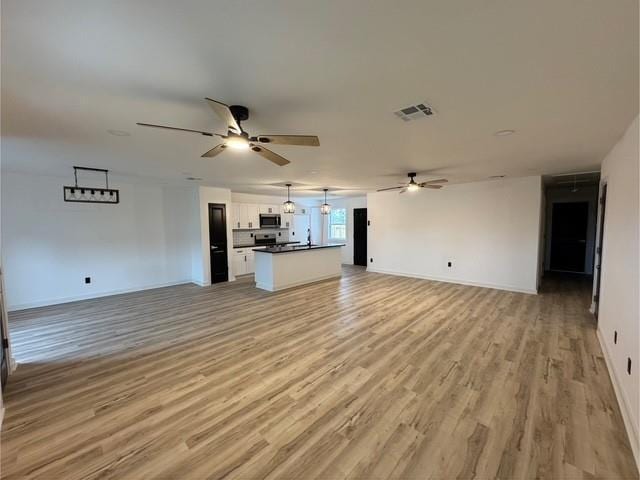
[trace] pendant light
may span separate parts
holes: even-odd
[[[327,203],[327,193],[328,189],[324,188],[324,202],[321,206],[320,208],[321,214],[325,215],[329,214],[331,210],[331,206]]]
[[[283,212],[287,214],[293,214],[295,211],[295,203],[290,200],[290,189],[291,185],[292,184],[288,183],[286,184],[287,188],[287,201],[283,203]]]

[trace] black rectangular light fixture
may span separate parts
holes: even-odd
[[[74,170],[75,186],[63,186],[63,197],[65,202],[88,203],[115,204],[119,204],[119,190],[115,189],[109,188],[108,175],[108,170],[95,168],[74,166]],[[83,171],[101,172],[105,174],[105,187],[87,187],[78,185],[78,170]]]

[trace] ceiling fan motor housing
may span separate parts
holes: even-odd
[[[239,122],[248,120],[249,116],[249,110],[247,107],[238,105],[230,105],[229,108],[234,118]]]

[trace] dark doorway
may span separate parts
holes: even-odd
[[[555,271],[578,272],[584,272],[587,242],[587,235],[589,202],[562,202],[553,204],[552,215],[550,268]]]
[[[227,234],[226,223],[226,208],[224,204],[209,204],[210,264],[211,262],[211,283],[227,282],[228,280]]]
[[[600,212],[598,242],[596,250],[597,257],[597,261],[595,268],[596,280],[595,291],[593,299],[594,303],[594,312],[596,319],[598,318],[599,304],[600,291],[602,267],[603,244],[604,234],[607,186],[605,183],[602,188],[602,194],[600,200]]]
[[[0,346],[0,381],[3,391],[7,382],[8,374],[7,351],[5,345],[8,345],[5,339],[5,335],[3,321],[1,317],[2,313],[0,310],[0,340],[2,343]],[[0,306],[1,309],[1,303]]]
[[[353,212],[354,224],[353,232],[354,248],[354,260],[353,258],[354,265],[367,266],[367,208],[355,208]]]

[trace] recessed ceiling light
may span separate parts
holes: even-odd
[[[319,172],[316,170],[312,170],[311,169],[310,174],[316,174]]]
[[[509,129],[505,129],[507,130],[500,130],[494,133],[495,136],[506,136],[511,135],[515,133],[515,130]]]
[[[115,136],[129,136],[131,135],[128,131],[110,129],[106,131],[108,132],[108,133]]]

